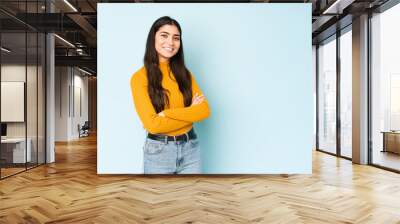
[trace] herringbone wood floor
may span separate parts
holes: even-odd
[[[163,176],[152,177],[121,175],[117,176],[97,176],[96,171],[96,137],[90,137],[74,142],[56,145],[56,163],[40,167],[4,180],[0,181],[0,223],[180,223],[358,223],[400,223],[400,175],[372,167],[355,165],[348,161],[318,152],[313,153],[313,175],[256,175],[214,176],[189,176],[185,177]]]

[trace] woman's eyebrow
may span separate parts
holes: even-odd
[[[161,34],[166,34],[170,35],[171,34],[165,31],[161,31]],[[175,34],[172,36],[178,36],[179,38],[180,34]]]

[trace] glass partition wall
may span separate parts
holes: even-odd
[[[2,133],[0,149],[1,151],[1,178],[26,170],[26,161],[30,163],[31,151],[26,149],[30,147],[26,143],[26,120],[25,116],[26,110],[25,104],[26,84],[26,47],[25,49],[26,36],[25,32],[15,33],[6,33],[2,32],[1,37],[2,54],[1,59],[1,109],[1,121]]]
[[[1,179],[37,166],[41,164],[45,163],[45,57],[45,34],[26,24],[13,18],[12,16],[0,10],[0,41],[1,51],[0,62],[1,100],[0,110],[1,130],[0,159],[0,177]],[[39,7],[41,1],[25,2],[18,2],[18,6],[21,11],[34,13],[44,9]]]

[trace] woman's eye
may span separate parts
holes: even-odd
[[[174,39],[174,40],[179,41],[181,39],[177,37],[175,38]]]
[[[164,38],[167,38],[167,35],[164,34],[160,35]]]

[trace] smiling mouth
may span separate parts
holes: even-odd
[[[170,52],[173,52],[173,48],[164,47],[163,49]]]

